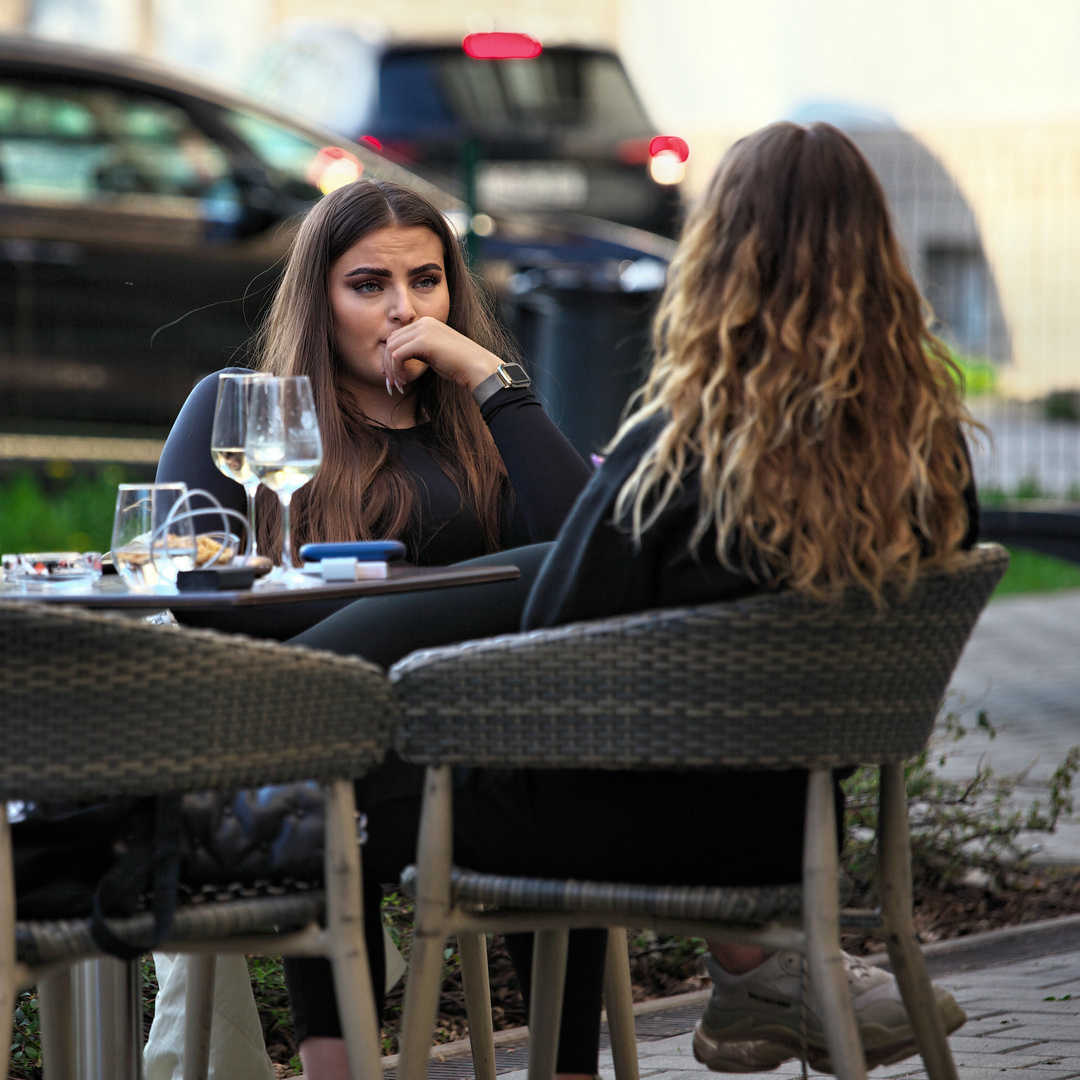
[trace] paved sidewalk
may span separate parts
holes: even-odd
[[[991,1080],[1006,1071],[1022,1070],[1026,1080],[1067,1080],[1080,1074],[1080,918],[1057,920],[1059,932],[1048,922],[929,947],[927,954],[934,979],[951,990],[968,1015],[968,1022],[949,1039],[961,1080]],[[690,1031],[654,1041],[639,1038],[639,1061],[642,1080],[700,1080],[711,1074],[693,1059]],[[873,1070],[872,1078],[926,1078],[920,1057]],[[764,1075],[786,1080],[802,1075],[799,1062],[791,1061]],[[601,1053],[602,1080],[615,1080],[610,1053]],[[526,1080],[526,1070],[502,1073],[500,1080]],[[673,1009],[673,1013],[700,1012],[700,1004],[695,1010]]]

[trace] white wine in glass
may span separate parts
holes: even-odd
[[[256,379],[249,388],[248,419],[244,447],[247,465],[255,477],[278,495],[282,510],[282,533],[281,570],[274,576],[287,578],[290,571],[299,570],[292,553],[289,509],[292,495],[316,474],[322,462],[322,443],[309,380],[306,376]]]
[[[246,556],[257,555],[255,528],[255,494],[260,481],[248,466],[244,446],[247,425],[248,401],[251,384],[267,376],[255,373],[225,373],[219,376],[218,393],[211,437],[211,457],[218,470],[244,487],[247,507],[248,529]]]

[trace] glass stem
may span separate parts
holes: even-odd
[[[292,551],[291,538],[290,515],[291,492],[278,492],[282,510],[282,541],[281,564],[284,571],[299,569],[294,560]]]
[[[247,503],[248,531],[246,554],[249,558],[258,554],[255,527],[255,517],[257,484],[245,485],[245,491]]]

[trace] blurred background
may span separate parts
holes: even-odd
[[[731,0],[403,0],[375,9],[345,0],[0,0],[0,34],[129,54],[286,110],[303,122],[354,140],[438,184],[476,216],[472,238],[491,235],[484,262],[548,402],[582,450],[595,450],[608,435],[645,346],[649,306],[660,286],[681,204],[700,190],[727,145],[773,119],[827,120],[849,131],[874,165],[887,191],[912,270],[935,312],[936,326],[965,372],[970,406],[994,433],[975,459],[984,500],[1020,496],[1080,501],[1080,68],[1080,3],[1062,0],[1019,5],[1001,0],[760,0],[753,4]],[[621,58],[622,70],[599,61],[573,75],[610,99],[603,120],[624,166],[640,156],[669,200],[646,211],[590,202],[600,183],[576,167],[573,138],[562,145],[554,161],[505,168],[468,123],[493,106],[492,91],[458,67],[463,36],[505,31],[532,35],[553,58],[563,45]],[[581,320],[598,322],[601,338],[589,343],[594,365],[620,399],[597,432],[576,427],[558,354],[581,330]],[[474,104],[442,122],[452,145],[441,165],[433,120],[425,138],[399,135],[403,117],[378,118],[363,102],[400,84],[409,103],[428,93],[428,78]],[[150,459],[166,425],[159,416],[143,430],[100,433],[146,436],[142,451],[130,450],[131,468]],[[5,452],[4,431],[27,436],[42,428],[41,418],[0,423],[0,454],[26,453],[24,442]],[[506,108],[528,101],[541,82],[505,79]],[[438,68],[420,78],[416,59],[426,45],[443,48]],[[561,206],[562,238],[536,241]],[[604,347],[631,355],[612,380]],[[507,238],[528,232],[528,257]],[[15,370],[11,357],[0,356],[0,375]],[[624,231],[603,233],[599,219],[609,219]],[[587,234],[588,252],[566,255]]]

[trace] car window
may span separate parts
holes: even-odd
[[[531,60],[478,61],[459,51],[433,50],[386,54],[380,74],[380,109],[387,131],[418,132],[426,128],[444,130],[463,121],[474,130],[503,131],[533,127],[562,127],[595,132],[606,138],[622,138],[649,133],[652,129],[617,57],[609,54],[552,49]]]
[[[222,114],[223,118],[252,149],[261,160],[284,179],[309,189],[311,198],[318,196],[318,190],[312,187],[310,172],[314,161],[326,144],[307,135],[296,129],[271,120],[250,110],[226,109]]]
[[[183,211],[186,204],[197,200],[231,171],[226,153],[200,130],[181,106],[151,96],[105,88],[0,81],[0,192],[10,198],[55,203],[114,203],[127,197],[153,196],[173,201],[173,208]]]
[[[387,54],[379,71],[378,109],[381,129],[385,135],[415,135],[425,131],[452,135],[463,117],[471,117],[483,101],[485,87],[481,78],[460,92],[473,94],[469,104],[462,105],[455,110],[444,89],[439,69],[432,54],[424,53]],[[487,87],[493,109],[501,109],[502,101],[498,86],[495,82]]]

